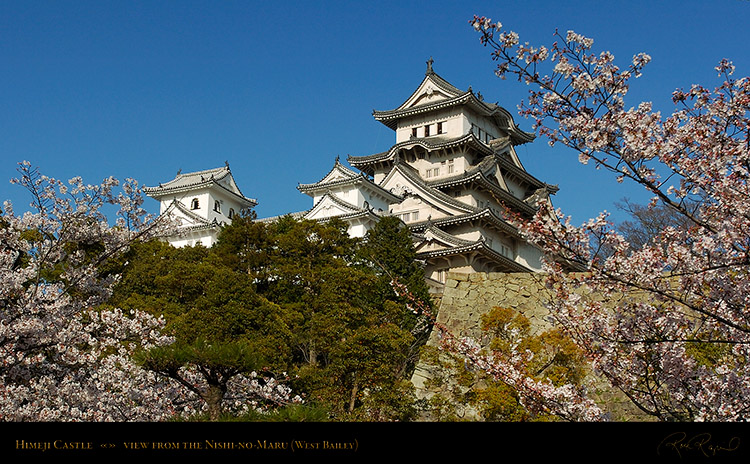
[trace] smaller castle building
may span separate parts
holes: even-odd
[[[160,202],[160,215],[165,215],[177,221],[178,225],[177,233],[167,238],[170,244],[177,247],[199,245],[210,247],[215,243],[222,226],[231,222],[234,215],[257,205],[257,201],[244,196],[238,187],[227,163],[224,167],[188,173],[178,172],[174,179],[154,187],[143,188],[146,194]]]

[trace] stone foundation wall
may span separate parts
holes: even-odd
[[[467,336],[478,340],[481,336],[481,316],[495,307],[511,308],[522,314],[530,320],[533,334],[552,328],[551,319],[546,306],[553,296],[544,284],[545,275],[530,273],[482,273],[470,274],[448,273],[439,307],[437,321],[445,326],[456,336]],[[602,408],[608,412],[610,419],[618,421],[648,420],[625,399],[617,393],[610,390],[606,383],[600,382],[601,387],[597,392],[595,398]],[[446,378],[446,371],[439,371],[430,363],[422,361],[418,364],[412,379],[420,398],[429,398],[436,394],[445,394],[448,388],[455,388],[455,384],[437,387],[429,385],[429,379]],[[478,412],[470,408],[457,411],[457,416],[469,420],[480,420]],[[427,346],[438,347],[437,334],[433,333]],[[424,420],[435,420],[431,416]]]

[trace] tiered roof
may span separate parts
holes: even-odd
[[[387,161],[391,161],[403,150],[419,146],[423,147],[426,151],[443,150],[459,147],[463,147],[467,146],[474,149],[483,154],[490,155],[494,153],[487,145],[481,142],[474,134],[470,133],[456,137],[448,137],[434,136],[427,138],[416,138],[400,142],[394,145],[387,151],[375,154],[363,156],[349,156],[347,160],[352,166],[365,170],[370,165]]]
[[[347,160],[359,173],[342,165],[337,158],[333,168],[320,182],[298,185],[300,191],[320,198],[305,217],[322,217],[325,209],[343,219],[372,212],[368,208],[350,204],[331,193],[349,185],[376,192],[390,204],[392,214],[408,215],[415,205],[422,211],[429,209],[429,217],[414,213],[407,222],[418,245],[418,257],[425,260],[456,257],[468,257],[461,266],[476,263],[487,268],[526,273],[531,268],[507,256],[505,250],[513,247],[513,242],[523,240],[518,230],[502,216],[504,207],[528,217],[537,211],[537,200],[543,200],[558,190],[526,172],[512,147],[532,141],[535,135],[518,129],[509,112],[496,104],[486,102],[470,88],[466,91],[460,90],[434,72],[430,58],[424,78],[416,90],[397,109],[373,112],[374,118],[393,130],[413,126],[420,115],[427,115],[447,108],[468,109],[464,113],[471,122],[491,121],[500,137],[488,142],[482,140],[472,131],[456,136],[441,134],[423,137],[413,137],[395,144],[386,151],[364,156],[348,156]],[[410,163],[413,159],[431,159],[435,153],[440,160],[460,155],[473,165],[463,166],[459,173],[424,179]],[[493,205],[475,206],[448,193],[468,190],[475,200],[494,199]],[[499,238],[498,249],[491,248],[489,240]],[[410,197],[419,198],[417,202],[407,203]],[[371,180],[373,176],[379,180],[377,184]]]

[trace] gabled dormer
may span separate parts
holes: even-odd
[[[321,180],[315,183],[298,185],[298,190],[312,197],[315,205],[326,195],[334,195],[343,201],[362,209],[366,203],[377,212],[388,211],[390,204],[401,201],[399,197],[371,181],[365,174],[355,172],[343,165],[337,156],[333,168]]]
[[[467,93],[459,89],[454,86],[434,72],[432,65],[434,61],[431,57],[427,62],[427,69],[423,80],[418,87],[407,100],[398,107],[395,111],[404,111],[415,108],[419,106],[432,104],[458,97]]]

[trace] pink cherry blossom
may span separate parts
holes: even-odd
[[[118,277],[105,271],[107,262],[123,254],[134,240],[144,240],[169,232],[173,225],[149,216],[141,207],[143,199],[137,182],[129,179],[121,185],[115,178],[108,178],[98,185],[87,185],[78,177],[65,184],[41,174],[25,161],[19,165],[20,177],[11,181],[29,190],[32,210],[18,216],[9,202],[5,202],[0,220],[0,421],[148,421],[165,420],[178,415],[189,416],[203,411],[206,406],[194,392],[183,385],[142,368],[132,361],[135,350],[172,343],[172,339],[163,335],[164,320],[140,311],[127,312],[103,308]],[[283,382],[270,375],[234,377],[224,400],[228,410],[241,412],[249,408],[263,409],[269,404],[285,404],[297,401]],[[205,388],[205,380],[189,365],[182,374],[197,389]],[[118,208],[116,224],[110,225],[102,209],[109,204]]]
[[[499,75],[513,74],[532,87],[528,98],[520,107],[522,114],[534,121],[534,129],[553,144],[563,144],[579,155],[579,161],[612,173],[618,182],[633,181],[652,194],[651,207],[661,203],[686,219],[690,227],[679,229],[668,227],[641,248],[635,249],[614,231],[605,213],[579,227],[543,201],[533,221],[514,219],[527,238],[545,251],[548,284],[556,296],[549,309],[555,320],[586,351],[594,368],[643,412],[661,420],[743,420],[748,418],[750,381],[750,190],[748,183],[750,164],[750,78],[734,78],[735,66],[723,59],[716,68],[722,81],[712,90],[699,85],[672,93],[675,111],[665,118],[646,101],[628,109],[624,100],[632,80],[639,77],[651,58],[645,53],[636,54],[627,67],[619,68],[610,52],[592,53],[593,41],[570,30],[564,37],[558,33],[546,59],[528,55],[536,48],[506,43],[499,35],[508,33],[487,18],[476,17],[469,22],[487,26],[479,28],[481,43],[490,48]],[[571,268],[586,272],[571,275]]]

